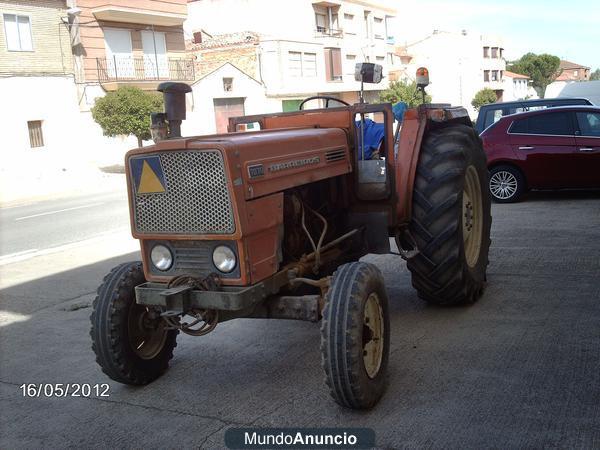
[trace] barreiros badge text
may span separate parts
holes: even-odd
[[[375,433],[372,429],[364,428],[229,428],[225,434],[225,445],[230,449],[367,449],[375,446]]]

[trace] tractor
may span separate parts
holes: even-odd
[[[202,337],[223,322],[238,318],[287,319],[320,322],[322,365],[331,396],[339,405],[354,409],[371,409],[379,400],[387,387],[390,334],[388,297],[381,272],[376,266],[359,260],[367,254],[395,254],[406,260],[418,297],[433,305],[473,304],[482,294],[486,283],[491,220],[486,155],[465,109],[444,104],[423,104],[400,113],[390,103],[370,104],[363,100],[363,83],[381,82],[381,65],[357,63],[355,78],[361,82],[360,102],[350,105],[334,97],[320,96],[308,98],[320,107],[295,111],[229,118],[228,133],[182,138],[180,130],[186,115],[185,94],[192,89],[184,83],[164,82],[158,88],[164,95],[165,111],[151,115],[154,145],[129,151],[125,160],[132,236],[140,241],[142,261],[122,264],[112,269],[100,285],[91,316],[91,335],[97,362],[109,378],[128,385],[146,385],[166,373],[179,332]],[[417,73],[417,84],[422,91],[428,83],[428,71],[422,67]],[[394,238],[398,251],[389,242]]]

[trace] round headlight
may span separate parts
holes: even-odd
[[[218,270],[224,273],[229,273],[235,268],[236,264],[236,258],[235,254],[229,247],[225,246],[219,246],[214,249],[212,258],[215,266]]]
[[[173,263],[173,257],[170,250],[166,246],[158,244],[153,247],[151,251],[151,259],[154,266],[158,269],[162,271],[166,271],[170,269]]]

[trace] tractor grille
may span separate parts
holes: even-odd
[[[178,234],[232,234],[235,230],[235,226],[230,195],[228,190],[223,157],[220,151],[211,150],[207,151],[183,151],[167,152],[158,154],[164,175],[165,193],[136,194],[134,207],[136,228],[139,233]]]

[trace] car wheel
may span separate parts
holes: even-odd
[[[509,203],[518,201],[525,189],[525,181],[523,176],[519,170],[513,167],[505,165],[497,166],[491,169],[489,180],[489,188],[492,198],[499,203]]]

